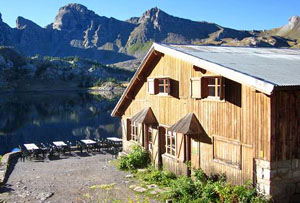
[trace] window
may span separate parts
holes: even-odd
[[[209,76],[205,77],[205,76],[201,78],[191,78],[190,80],[191,84],[190,88],[191,86],[190,92],[191,98],[206,98],[219,100],[223,100],[225,95],[225,78],[221,77],[213,77]]]
[[[167,131],[166,136],[166,153],[170,155],[175,156],[176,154],[176,134],[175,132]]]
[[[148,143],[151,144],[152,144],[153,140],[153,130],[150,126],[148,129]]]
[[[158,92],[161,93],[165,93],[169,94],[170,92],[170,82],[169,78],[159,78],[158,81]]]
[[[241,149],[241,145],[238,141],[230,140],[226,138],[220,137],[213,137],[213,157],[214,161],[221,163],[227,164],[235,167],[240,168],[241,166],[241,153],[242,155]]]
[[[131,126],[131,140],[135,141],[136,143],[138,140],[138,126],[134,123],[132,123]]]
[[[165,94],[169,95],[171,92],[171,79],[167,77],[163,78],[148,78],[147,81],[148,86],[147,88],[147,92],[152,95],[159,94]]]
[[[221,78],[219,77],[211,77],[213,78],[208,78],[208,97],[212,97],[219,98],[221,97]]]

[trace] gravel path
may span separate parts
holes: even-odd
[[[136,184],[135,180],[126,178],[127,173],[120,171],[111,163],[112,155],[108,154],[91,153],[87,154],[74,153],[70,156],[62,157],[56,160],[32,161],[28,160],[24,162],[19,160],[14,166],[5,186],[0,189],[0,202],[40,202],[55,203],[90,202],[116,202],[121,203],[130,200],[143,199],[141,196],[137,197],[133,190],[129,189],[130,185]],[[156,203],[157,201],[151,199],[151,202]]]

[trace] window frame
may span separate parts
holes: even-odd
[[[148,127],[148,144],[153,144],[153,128],[152,127]],[[150,136],[150,135],[151,135],[152,136]],[[150,138],[151,137],[151,140]]]
[[[158,90],[157,91],[159,95],[169,95],[170,93],[170,89],[171,87],[170,82],[170,78],[166,77],[164,78],[156,78],[158,81],[158,88],[157,86]],[[162,86],[163,90],[162,92],[160,91]],[[163,81],[163,83],[162,84],[159,82]]]
[[[131,129],[131,140],[135,142],[138,142],[138,125],[135,123],[131,123],[131,127],[130,125]]]
[[[208,94],[207,98],[209,98],[220,99],[221,97],[221,80],[223,80],[219,77],[209,77],[208,80],[207,86],[208,90]],[[210,89],[212,89],[214,95],[210,95]],[[210,84],[210,81],[213,81],[213,84]]]
[[[147,78],[147,86],[146,90],[148,94],[152,95],[167,96],[171,95],[171,91],[172,86],[171,83],[171,78],[168,76],[160,76],[162,77]],[[161,90],[162,88],[162,92]]]
[[[204,99],[208,100],[223,101],[225,100],[225,78],[221,76],[203,76],[203,80],[207,80],[205,85],[202,87],[207,89],[203,92],[206,92]],[[214,93],[214,95],[210,95],[210,88],[212,88]],[[214,83],[212,84],[210,84],[211,79],[212,80],[214,80]]]
[[[166,152],[164,152],[170,156],[175,157],[176,157],[177,153],[176,148],[177,150],[176,142],[177,144],[176,138],[177,140],[177,136],[176,132],[166,130],[166,135],[165,133],[166,141],[165,145],[166,149]],[[168,144],[168,139],[169,141],[170,144]]]

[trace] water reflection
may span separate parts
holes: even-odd
[[[117,118],[111,118],[110,113],[118,99],[106,99],[102,96],[91,94],[84,92],[44,92],[42,93],[5,93],[0,94],[0,154],[8,152],[19,145],[25,143],[30,143],[51,142],[57,140],[68,140],[73,141],[85,138],[97,138],[113,136],[120,136],[120,120]]]

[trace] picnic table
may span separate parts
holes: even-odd
[[[93,140],[87,139],[83,140],[80,141],[87,145],[93,145],[97,143]]]
[[[87,147],[85,147],[88,153],[89,148],[93,150],[97,144],[97,142],[93,140],[89,139],[85,139],[83,140],[79,140]],[[82,152],[82,149],[81,150]]]
[[[57,141],[53,142],[53,143],[59,152],[60,153],[62,152],[64,155],[66,151],[69,151],[71,154],[71,149],[65,142],[61,141]]]
[[[65,147],[68,145],[62,141],[56,141],[52,143],[57,147]]]
[[[39,157],[39,153],[40,149],[38,146],[33,143],[29,143],[31,144],[24,144],[25,149],[28,151],[27,154],[28,155],[31,157],[33,156],[37,158]]]
[[[39,147],[33,143],[29,143],[31,144],[24,144],[24,146],[28,151],[32,151],[40,149],[39,148]]]
[[[122,142],[122,139],[115,137],[109,137],[106,139],[116,142]]]

